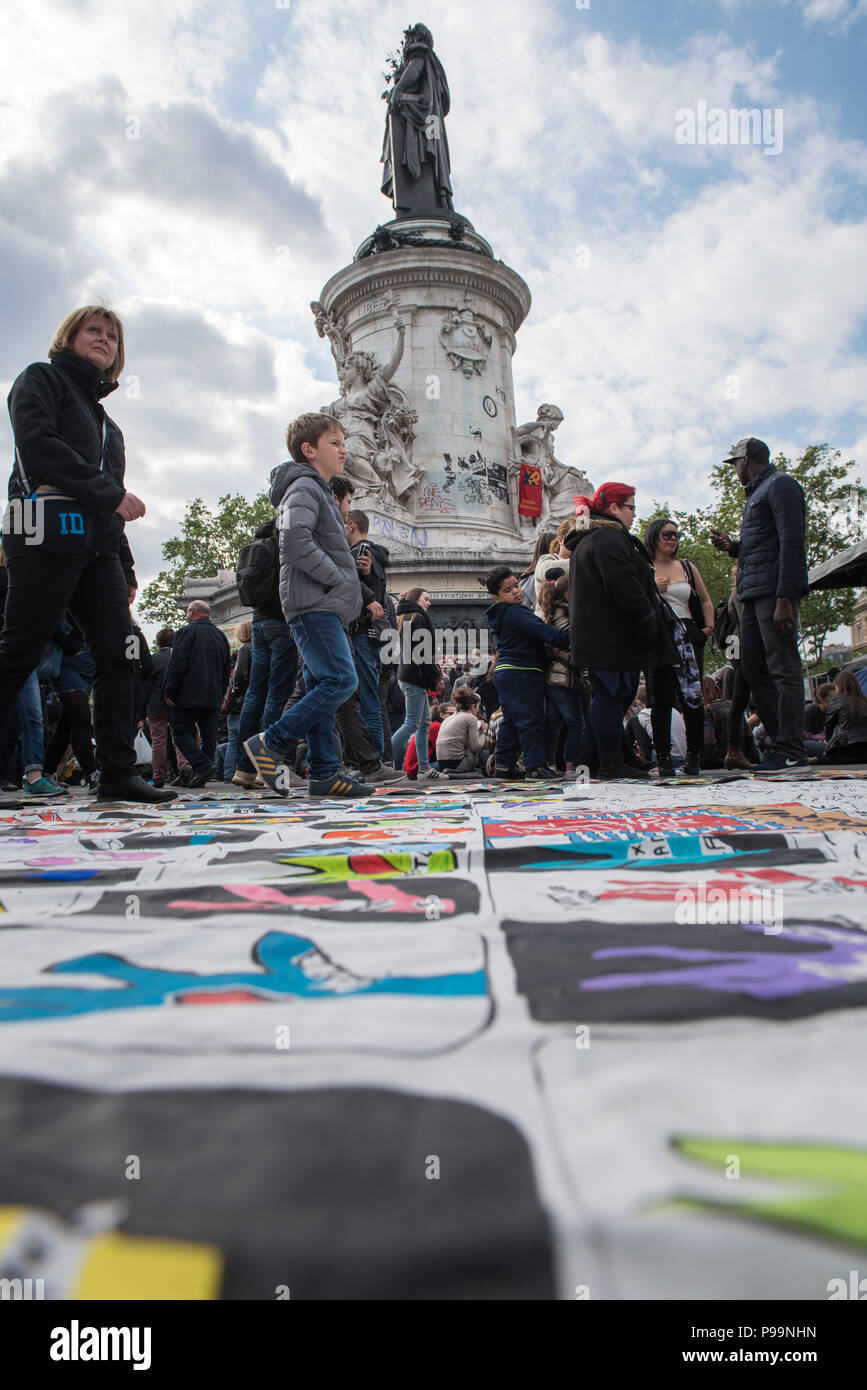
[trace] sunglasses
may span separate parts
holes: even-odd
[[[662,539],[670,539],[677,540],[679,537],[679,533],[676,531],[664,531],[659,534]]]

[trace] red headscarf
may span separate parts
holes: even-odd
[[[585,495],[577,496],[574,499],[576,517],[592,513],[600,514],[605,512],[611,504],[621,505],[636,493],[634,486],[616,482],[606,482],[597,489],[592,498]]]

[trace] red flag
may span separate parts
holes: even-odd
[[[519,486],[519,503],[518,512],[521,517],[537,518],[541,515],[542,505],[542,486],[541,471],[539,467],[531,464],[522,464],[520,473]]]

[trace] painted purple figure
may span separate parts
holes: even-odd
[[[679,969],[605,975],[582,981],[581,989],[605,991],[646,986],[676,985],[750,996],[767,1002],[867,980],[867,937],[863,933],[829,926],[810,925],[782,930],[778,938],[798,945],[805,942],[826,944],[827,950],[814,954],[767,952],[731,952],[661,946],[608,948],[593,952],[594,959],[653,957],[684,963]],[[748,923],[743,930],[762,933],[763,927]]]

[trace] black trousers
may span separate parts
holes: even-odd
[[[343,741],[347,760],[351,758],[359,768],[363,775],[377,770],[381,762],[377,748],[373,743],[367,726],[362,716],[359,693],[357,689],[336,712],[335,719]]]
[[[659,759],[671,759],[671,720],[677,686],[677,676],[674,667],[669,666],[653,670],[653,704],[651,710],[651,724],[653,736],[653,744]],[[684,705],[683,715],[686,733],[687,753],[700,757],[704,743],[704,702],[695,707]],[[704,643],[695,639],[694,633],[697,629],[690,619],[685,624],[687,638],[690,639],[700,678],[704,676]]]
[[[172,736],[177,747],[187,759],[194,770],[216,763],[216,752],[219,716],[219,710],[212,708],[173,707],[171,711],[171,722]],[[196,744],[194,733],[196,726],[199,731],[201,747]]]
[[[51,776],[55,773],[70,744],[84,776],[88,777],[96,770],[92,744],[93,734],[88,696],[82,689],[62,693],[59,697],[64,710],[45,750],[43,762],[44,771]]]
[[[89,552],[69,557],[50,554],[40,546],[27,545],[21,537],[5,537],[9,585],[3,634],[0,640],[0,729],[4,728],[24,682],[37,665],[66,608],[83,631],[95,665],[93,693],[96,757],[103,782],[113,782],[135,774],[135,755],[130,735],[133,715],[133,646],[127,641],[132,631],[127,582],[118,557]]]

